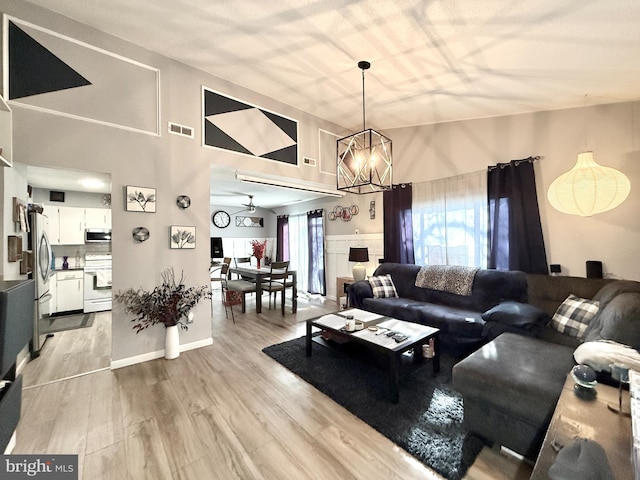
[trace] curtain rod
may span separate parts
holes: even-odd
[[[523,163],[527,162],[532,163],[537,160],[539,160],[542,158],[539,156],[531,156],[526,158],[513,160],[507,163],[499,163],[493,166],[488,166],[488,171],[491,171],[497,168],[503,169],[509,166],[517,166]]]

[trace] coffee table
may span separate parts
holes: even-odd
[[[359,309],[350,309],[308,320],[306,334],[306,354],[309,358],[312,354],[313,334],[313,327],[329,332],[337,340],[354,342],[388,359],[388,375],[390,398],[393,403],[397,403],[399,399],[399,381],[401,376],[416,368],[427,361],[431,362],[434,374],[440,371],[440,360],[439,329],[370,313]],[[353,315],[355,319],[363,322],[364,329],[350,332],[344,330],[347,315]],[[422,354],[422,345],[428,345],[433,339],[434,355],[430,358],[425,358]],[[385,334],[390,331],[400,333],[407,336],[406,340],[398,342]],[[377,331],[371,331],[368,327],[377,327]]]

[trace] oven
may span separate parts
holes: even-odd
[[[85,313],[112,310],[112,279],[111,275],[112,269],[112,265],[111,254],[85,254],[84,279],[84,307],[83,309]]]

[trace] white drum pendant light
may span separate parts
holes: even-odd
[[[590,216],[613,209],[622,203],[630,193],[630,181],[624,174],[617,170],[609,167],[604,167],[596,163],[593,158],[593,152],[589,151],[578,154],[578,161],[571,170],[563,174],[553,181],[548,191],[548,199],[552,206],[563,213],[585,216]]]

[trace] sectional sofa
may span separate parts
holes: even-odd
[[[542,442],[567,375],[576,363],[574,356],[587,345],[605,341],[628,346],[635,355],[640,348],[640,282],[605,279],[592,279],[562,276],[531,275],[515,271],[477,270],[467,296],[415,286],[421,266],[386,263],[377,268],[371,279],[354,283],[348,289],[349,299],[353,306],[377,313],[440,328],[443,350],[463,358],[453,367],[453,386],[464,396],[465,426],[493,443],[507,447],[534,460]],[[598,302],[595,315],[588,322],[575,327],[572,322],[563,323],[554,317],[572,294],[588,306]],[[601,371],[599,379],[609,381],[606,370],[609,359],[596,358],[588,354],[577,357]],[[391,280],[392,288],[378,286],[379,278]]]
[[[354,307],[403,320],[437,327],[441,330],[440,337],[441,345],[443,349],[457,356],[463,355],[477,348],[487,341],[483,334],[486,323],[482,317],[483,313],[505,300],[520,302],[527,302],[527,281],[524,272],[480,269],[475,273],[469,294],[463,295],[430,288],[423,288],[416,286],[416,281],[422,266],[409,264],[383,263],[374,272],[373,277],[384,278],[390,276],[395,292],[390,289],[378,289],[376,293],[368,280],[356,282],[348,287],[349,302]]]
[[[537,456],[567,376],[576,363],[586,363],[598,371],[598,381],[611,383],[608,365],[620,354],[624,355],[625,362],[634,357],[640,362],[640,283],[631,281],[536,275],[527,275],[529,305],[551,319],[570,295],[599,303],[597,313],[587,323],[583,334],[579,337],[570,332],[560,333],[558,323],[548,322],[535,337],[526,335],[507,325],[489,322],[487,330],[494,339],[453,366],[452,380],[454,388],[463,395],[466,427],[495,444],[504,446],[533,460]],[[614,346],[622,353],[611,353]]]

